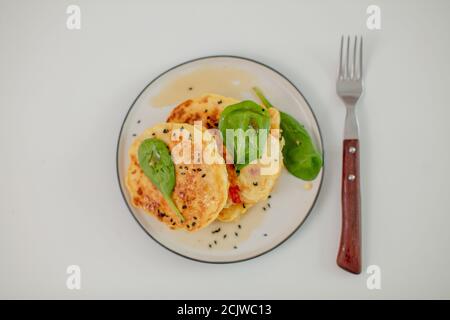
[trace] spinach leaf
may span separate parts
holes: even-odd
[[[185,219],[176,206],[171,197],[175,184],[175,168],[167,145],[161,140],[154,138],[143,140],[138,149],[138,157],[139,163],[144,173],[160,191],[171,209],[175,212],[178,217],[183,223]]]
[[[222,111],[219,122],[219,129],[222,135],[223,140],[226,146],[233,151],[235,168],[237,172],[247,165],[251,162],[261,157],[265,147],[270,127],[270,116],[267,110],[256,103],[248,100],[228,106]],[[227,130],[231,130],[232,135],[227,135]],[[259,131],[264,129],[265,133]],[[230,137],[234,140],[229,141]]]
[[[314,180],[321,170],[323,164],[321,154],[316,149],[311,138],[305,128],[295,119],[287,113],[280,112],[282,135],[284,137],[285,143],[283,150],[284,164],[290,173],[299,178],[307,181]]]
[[[285,143],[282,151],[283,155],[283,161],[288,171],[295,176],[303,180],[309,181],[315,179],[321,170],[323,163],[322,157],[315,147],[313,142],[308,132],[295,118],[284,112],[280,111],[280,125]],[[260,89],[255,87],[254,90],[256,94],[267,108],[273,107],[271,103],[269,102]]]

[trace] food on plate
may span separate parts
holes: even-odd
[[[180,212],[172,200],[171,195],[175,185],[175,168],[168,147],[162,140],[155,138],[150,138],[143,141],[140,145],[138,151],[138,160],[141,168],[145,175],[161,193],[172,211],[176,214],[180,222],[184,222],[185,218]]]
[[[254,204],[263,200],[267,199],[270,193],[274,187],[281,173],[283,162],[283,156],[281,152],[282,148],[284,142],[280,138],[280,114],[278,110],[274,108],[272,108],[265,111],[270,114],[270,133],[268,137],[265,141],[264,152],[267,154],[270,161],[263,162],[258,160],[254,160],[242,168],[239,173],[238,180],[238,185],[240,189],[240,196],[243,203],[248,204]],[[273,146],[278,146],[278,148],[273,148]]]
[[[202,125],[208,129],[219,129],[221,122],[223,131],[226,135],[226,129],[246,129],[250,127],[256,130],[260,128],[258,120],[267,132],[262,141],[261,146],[271,155],[270,149],[265,146],[274,140],[279,142],[279,124],[280,120],[278,111],[274,108],[270,110],[251,101],[240,102],[235,99],[214,94],[206,94],[197,98],[186,100],[173,109],[168,118],[167,122],[186,123],[193,124],[197,121],[201,121]],[[250,159],[248,146],[246,146],[244,164],[236,164],[232,155],[238,154],[232,150],[227,150],[220,139],[219,147],[227,160],[227,169],[229,184],[228,201],[218,218],[222,221],[233,221],[248,210],[252,205],[267,198],[280,174],[282,162],[280,152],[278,156],[280,160],[274,164],[270,162],[262,163],[259,159],[262,152],[257,152],[257,159]],[[271,166],[275,167],[270,174],[262,174],[261,169],[266,170]],[[220,136],[218,130],[214,134]]]
[[[220,115],[219,128],[225,145],[232,147],[227,149],[234,154],[234,164],[237,172],[253,161],[261,158],[263,153],[270,127],[270,116],[267,110],[251,100],[247,100],[229,106],[224,109]],[[259,134],[260,130],[265,131],[265,134]],[[243,133],[241,139],[239,139],[239,133]],[[254,135],[253,140],[249,135]],[[229,132],[232,135],[229,137]],[[247,130],[248,134],[245,134]]]
[[[184,123],[188,123],[193,125],[195,121],[202,121],[203,126],[208,129],[216,128],[218,127],[219,119],[221,113],[225,107],[238,103],[239,101],[235,99],[215,94],[208,93],[196,98],[189,99],[181,103],[172,110],[167,118],[167,122]]]
[[[295,118],[284,112],[280,112],[282,135],[284,140],[283,153],[283,158],[284,164],[289,172],[295,176],[303,180],[310,181],[315,179],[321,170],[323,163],[322,156],[317,150],[313,142],[311,137],[305,128]],[[259,88],[255,87],[253,89],[264,105],[270,110],[274,107],[267,99]]]
[[[285,144],[283,150],[283,157],[286,168],[290,173],[299,178],[307,181],[314,180],[320,172],[322,165],[322,156],[316,149],[312,141],[310,136],[304,127],[295,119],[291,116],[285,113],[281,113],[281,126]]]
[[[209,93],[196,98],[189,99],[181,103],[172,110],[167,118],[167,122],[180,123],[187,123],[193,125],[197,121],[201,121],[202,126],[207,129],[218,129],[220,115],[225,107],[238,103],[239,101],[235,99],[215,94]],[[226,165],[229,183],[229,193],[228,200],[224,208],[219,214],[218,219],[222,221],[232,221],[248,210],[249,205],[244,204],[240,201],[239,192],[237,184],[237,175],[233,164],[229,163]],[[226,152],[220,140],[218,146],[225,159],[227,156]],[[218,136],[219,132],[210,132]]]
[[[306,181],[313,180],[321,170],[322,158],[305,128],[291,116],[272,106],[258,87],[253,89],[263,105],[249,100],[239,101],[232,98],[210,93],[183,101],[170,112],[166,123],[162,123],[146,130],[134,140],[129,150],[130,164],[128,170],[126,184],[133,205],[140,208],[153,215],[172,229],[183,229],[189,231],[196,231],[208,225],[216,219],[225,222],[235,221],[254,205],[268,198],[280,175],[283,163],[291,174]]]
[[[153,215],[173,229],[184,229],[190,231],[199,230],[215,220],[227,202],[228,194],[228,177],[224,161],[219,152],[213,136],[201,128],[195,128],[189,124],[167,123],[162,123],[146,130],[134,140],[129,150],[130,164],[128,170],[126,184],[133,205],[140,208]],[[214,157],[212,164],[204,161],[196,161],[198,143],[203,150],[210,150]],[[202,134],[201,142],[194,142],[195,130],[200,130]],[[181,151],[188,150],[189,154]],[[187,147],[181,150],[180,146]],[[191,161],[178,161],[190,159]],[[172,186],[174,192],[170,191]],[[168,196],[172,200],[167,200]]]

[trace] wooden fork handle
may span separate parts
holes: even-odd
[[[359,148],[359,139],[346,139],[343,143],[343,162],[341,200],[342,202],[342,219],[341,236],[337,260],[337,264],[342,268],[350,272],[357,274],[361,273],[361,220],[360,197]]]

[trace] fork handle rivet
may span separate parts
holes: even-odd
[[[356,148],[352,146],[352,147],[349,148],[349,153],[354,154],[356,152]]]
[[[349,182],[350,181],[354,181],[356,178],[356,176],[352,174],[351,173],[348,177]]]

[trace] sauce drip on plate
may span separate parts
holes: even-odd
[[[151,107],[161,107],[170,106],[177,104],[190,98],[196,97],[206,93],[214,93],[229,97],[240,98],[243,94],[251,92],[251,88],[256,84],[254,78],[244,70],[233,68],[227,66],[219,67],[206,66],[178,76],[174,79],[170,79],[162,88],[157,95],[151,98],[150,103]]]

